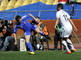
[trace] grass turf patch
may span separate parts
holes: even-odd
[[[36,54],[34,55],[30,55],[26,52],[22,52],[16,51],[13,52],[13,51],[6,52],[0,51],[0,60],[81,60],[81,50],[78,50],[77,52],[70,54],[65,54],[65,51],[35,51]]]

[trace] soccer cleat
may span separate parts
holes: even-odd
[[[35,52],[29,52],[30,55],[35,55]]]
[[[78,50],[74,49],[72,50],[70,51],[72,52],[76,52]]]
[[[66,54],[71,54],[71,51],[67,51],[69,52],[66,52]]]

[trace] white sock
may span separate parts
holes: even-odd
[[[67,51],[71,51],[70,50],[67,45],[66,41],[62,41],[62,43],[66,48]]]
[[[74,48],[74,47],[70,39],[65,40],[68,41],[66,42],[70,44],[69,45],[71,48],[72,51]]]

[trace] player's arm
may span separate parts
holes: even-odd
[[[17,41],[16,34],[14,32],[15,44],[16,45],[17,45]]]
[[[15,30],[19,28],[21,28],[22,29],[24,25],[24,22],[20,22],[22,23],[19,25],[14,26],[16,27]]]
[[[58,29],[56,27],[58,23],[59,25],[59,18],[56,18],[56,20],[55,27],[53,28]]]
[[[57,23],[58,25],[60,20],[59,21],[60,16],[60,13],[58,11],[56,14],[56,20],[55,27],[54,27],[57,31],[56,25],[57,27]]]
[[[14,35],[15,41],[15,45],[17,45],[16,33],[18,29],[15,24],[14,31]]]
[[[31,18],[32,17],[35,21],[37,19],[31,14],[29,14]]]
[[[44,32],[39,30],[39,28],[36,28],[35,30],[36,32],[41,34],[41,35],[45,36]]]
[[[41,31],[40,30],[37,26],[33,25],[32,24],[32,29],[36,31],[36,32],[41,34],[44,35],[46,35]]]
[[[40,29],[38,27],[34,30],[38,33],[41,33]]]
[[[71,23],[75,30],[76,32],[77,30],[77,29],[72,20],[70,19],[69,18],[70,23]]]
[[[27,20],[27,18],[31,17],[28,15],[26,15],[22,17],[22,20]]]

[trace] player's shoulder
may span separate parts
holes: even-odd
[[[23,18],[22,19],[26,17],[26,15],[25,15],[21,17]]]
[[[60,12],[61,11],[57,11],[56,14],[59,14]]]
[[[68,16],[70,16],[68,12],[66,11],[64,11],[64,15],[65,14]]]
[[[56,14],[59,15],[62,13],[62,10],[59,11],[58,10]]]
[[[26,15],[22,16],[22,21],[25,21],[26,19]]]
[[[60,17],[61,13],[60,11],[57,11],[56,16],[58,19]]]
[[[62,9],[63,13],[68,14],[68,12],[64,10],[63,11]]]

